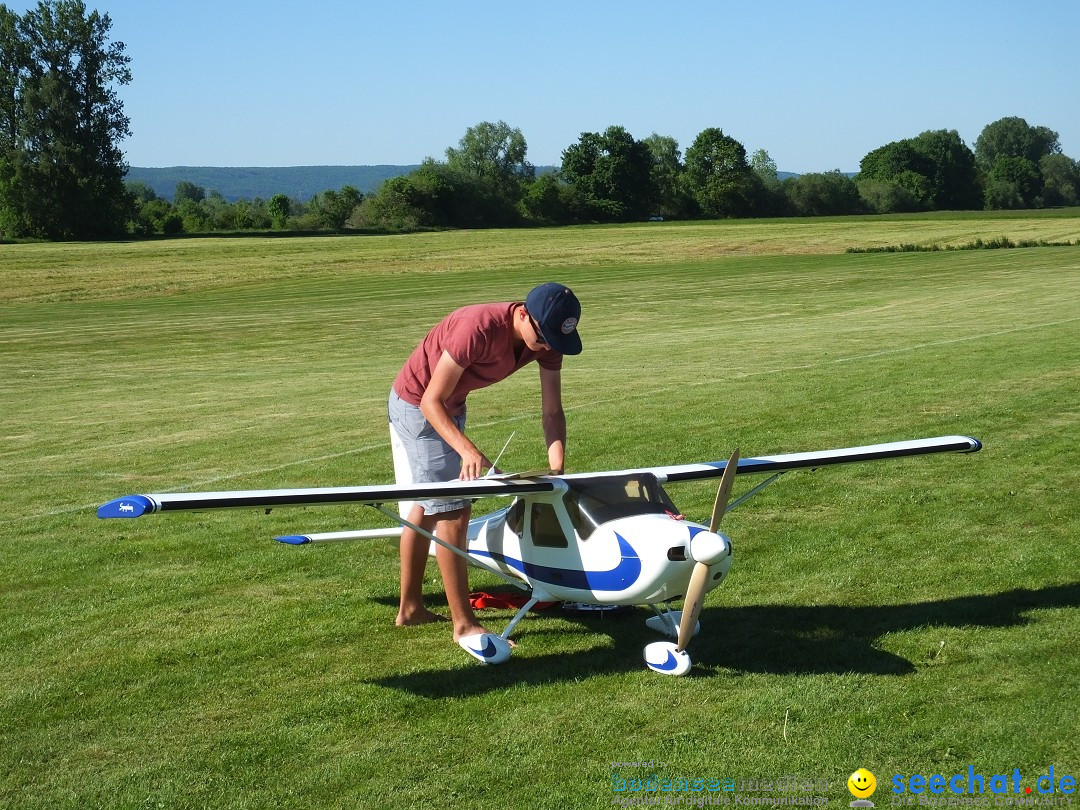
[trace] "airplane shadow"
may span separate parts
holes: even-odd
[[[688,646],[695,665],[688,677],[711,677],[725,669],[748,673],[816,675],[852,673],[887,676],[908,676],[918,671],[914,662],[874,646],[882,635],[925,627],[1013,627],[1029,623],[1028,611],[1049,608],[1080,607],[1080,582],[1062,585],[899,605],[852,606],[834,605],[806,606],[760,605],[706,608],[701,615],[702,631]],[[582,617],[583,630],[610,635],[613,647],[519,659],[497,667],[469,667],[458,670],[431,670],[379,678],[371,682],[431,698],[464,697],[521,685],[539,685],[644,669],[641,652],[646,643],[659,639],[642,625],[649,612],[639,609],[616,617]],[[530,635],[548,635],[547,628],[530,628],[531,614],[513,636],[526,644]]]

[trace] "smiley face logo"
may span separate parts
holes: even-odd
[[[876,779],[872,773],[864,768],[860,768],[849,776],[847,783],[850,793],[858,799],[863,799],[867,798],[873,794],[876,788]]]

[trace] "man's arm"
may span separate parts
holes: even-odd
[[[559,474],[564,473],[566,442],[566,420],[561,398],[561,370],[540,367],[540,375],[542,406],[542,424],[548,452],[548,464],[553,471]]]
[[[460,480],[474,480],[483,476],[483,470],[492,466],[489,460],[455,424],[450,416],[445,403],[452,393],[464,370],[445,350],[432,371],[432,376],[421,398],[420,409],[424,416],[440,435],[462,458]]]

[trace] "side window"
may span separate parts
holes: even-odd
[[[506,518],[506,525],[515,533],[520,537],[522,535],[524,518],[524,502],[517,499],[508,511]]]
[[[588,538],[592,531],[593,527],[591,523],[584,519],[575,493],[567,493],[563,499],[563,503],[566,509],[567,515],[579,538],[583,540]]]
[[[545,503],[533,503],[530,514],[531,522],[530,528],[533,543],[537,546],[560,548],[566,548],[568,544],[555,510],[552,505]]]

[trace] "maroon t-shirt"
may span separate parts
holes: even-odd
[[[562,364],[562,354],[550,349],[534,352],[523,343],[519,347],[514,344],[513,313],[523,303],[492,303],[466,306],[451,313],[432,329],[410,356],[392,384],[401,400],[418,406],[438,361],[445,350],[464,371],[446,405],[451,416],[462,413],[468,393],[500,381],[535,359],[544,368],[558,370]]]

